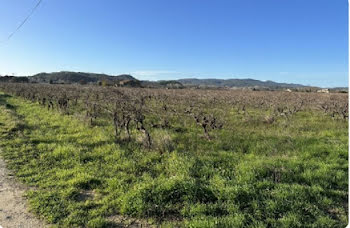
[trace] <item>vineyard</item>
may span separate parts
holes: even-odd
[[[203,227],[345,227],[347,223],[348,196],[348,95],[341,93],[330,94],[276,91],[213,90],[123,88],[81,85],[61,85],[18,83],[0,83],[0,147],[9,167],[20,180],[32,187],[27,196],[32,211],[50,223],[68,227],[122,227],[126,226]]]

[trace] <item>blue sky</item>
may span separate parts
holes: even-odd
[[[7,38],[28,14],[37,1],[33,0],[2,0],[0,10],[0,74],[30,75],[40,72],[49,72],[65,70],[114,74],[129,73],[139,79],[154,80],[195,77],[200,78],[249,78],[323,86],[348,86],[348,5],[347,0],[186,0],[44,0],[37,10],[22,28],[9,41]]]

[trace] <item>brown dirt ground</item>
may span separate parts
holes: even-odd
[[[26,200],[23,196],[25,191],[27,188],[23,185],[19,183],[15,179],[11,173],[6,167],[4,160],[0,156],[0,228],[26,228],[49,227],[49,226],[29,212],[28,211],[28,206]]]

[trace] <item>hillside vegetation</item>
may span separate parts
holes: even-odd
[[[62,72],[42,73],[36,74],[32,76],[24,76],[20,77],[8,76],[0,77],[0,82],[22,82],[39,83],[62,84],[84,84],[107,85],[116,85],[122,87],[154,88],[162,88],[181,89],[186,87],[195,88],[252,88],[262,90],[281,90],[287,88],[304,91],[315,91],[320,88],[305,86],[300,84],[284,83],[280,83],[272,81],[263,81],[251,79],[205,79],[189,78],[174,80],[147,81],[137,79],[131,75],[127,74],[115,75],[82,72],[60,71]],[[347,88],[338,88],[337,90],[347,91]]]
[[[126,80],[137,81],[137,79],[136,79],[130,75],[124,74],[125,75],[111,76],[111,75],[91,73],[78,72],[60,71],[62,72],[45,73],[41,73],[28,77],[31,82],[46,83],[62,83],[66,84],[77,83],[96,83],[104,81],[118,82],[119,81]]]
[[[177,80],[184,85],[197,86],[221,87],[262,87],[274,89],[283,88],[295,88],[306,87],[300,84],[284,83],[279,83],[271,81],[263,81],[251,79],[225,79],[227,80],[221,79],[200,79],[191,78],[187,79],[183,79]]]
[[[176,227],[345,227],[347,223],[348,181],[348,159],[347,94],[327,94],[278,92],[175,90],[157,90],[76,86],[17,84],[0,84],[0,144],[2,155],[20,180],[33,187],[27,194],[32,211],[60,227],[105,227],[134,225]]]

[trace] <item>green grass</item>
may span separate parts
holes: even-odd
[[[116,144],[111,126],[89,126],[73,116],[65,116],[21,99],[0,94],[0,148],[9,168],[13,170],[18,178],[33,188],[27,194],[31,210],[49,222],[61,227],[107,227],[123,225],[110,221],[109,216],[119,215],[137,219],[139,223],[160,224],[166,227],[180,226],[193,227],[345,227],[347,223],[348,155],[348,131],[346,122],[333,120],[321,113],[301,112],[293,116],[289,120],[282,118],[269,126],[260,121],[264,114],[258,110],[250,110],[250,118],[227,110],[225,117],[231,130],[225,129],[211,132],[214,139],[210,141],[205,140],[200,129],[191,123],[182,126],[180,120],[174,120],[173,125],[183,128],[180,133],[173,130],[152,130],[157,149],[145,150],[136,143]]]

